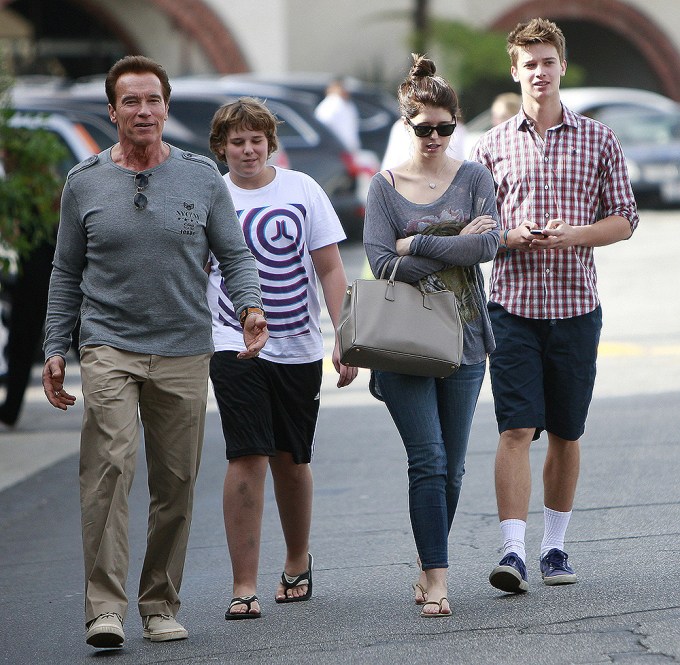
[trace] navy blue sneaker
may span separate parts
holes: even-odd
[[[549,585],[571,584],[576,583],[577,577],[570,565],[567,563],[568,555],[563,551],[557,548],[553,548],[540,560],[540,568],[544,584]]]
[[[515,552],[511,552],[503,557],[497,566],[492,571],[489,576],[489,581],[491,585],[505,592],[512,593],[526,592],[528,590],[527,573],[526,566],[520,557]]]

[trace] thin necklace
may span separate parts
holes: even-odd
[[[428,185],[430,189],[435,189],[437,186],[437,182],[442,172],[446,166],[447,162],[446,157],[442,166],[439,170],[435,176],[434,181],[428,181]]]

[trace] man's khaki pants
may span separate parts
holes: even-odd
[[[139,439],[140,416],[144,434],[150,499],[146,553],[139,585],[138,604],[141,615],[163,614],[176,615],[180,604],[179,595],[191,520],[194,485],[199,465],[204,432],[210,354],[182,357],[169,357],[132,353],[104,346],[82,348],[80,361],[84,406],[80,458],[80,490],[85,573],[85,613],[87,624],[103,612],[116,612],[124,619],[128,603],[125,588],[128,571],[128,497],[134,476]]]

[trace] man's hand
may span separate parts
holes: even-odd
[[[550,232],[546,229],[541,229],[542,235],[535,235],[531,232],[539,229],[538,225],[533,221],[525,220],[517,227],[501,234],[502,241],[505,240],[508,249],[523,252],[534,252],[540,250],[552,249],[555,246],[547,242],[547,234]],[[553,222],[558,220],[552,220]]]
[[[246,350],[238,353],[237,358],[242,359],[246,359],[256,357],[264,346],[269,337],[266,319],[260,314],[252,313],[247,316],[243,325],[243,336]]]
[[[548,221],[545,228],[542,231],[543,235],[534,236],[530,246],[532,250],[563,249],[577,244],[575,236],[577,230],[565,222],[561,219],[553,219]]]
[[[59,356],[51,356],[45,363],[42,375],[42,381],[45,394],[48,400],[54,407],[65,411],[69,406],[73,406],[76,400],[75,396],[70,395],[64,390],[63,386],[65,378],[65,362],[63,357]]]

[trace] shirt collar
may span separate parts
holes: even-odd
[[[520,110],[514,119],[516,123],[517,130],[525,130],[534,125],[533,122],[525,113],[524,109],[520,107]],[[577,127],[578,125],[576,114],[570,110],[563,104],[562,105],[563,118],[561,125],[573,127]]]
[[[569,126],[574,127],[578,127],[578,122],[576,114],[562,104],[563,114],[563,124]]]

